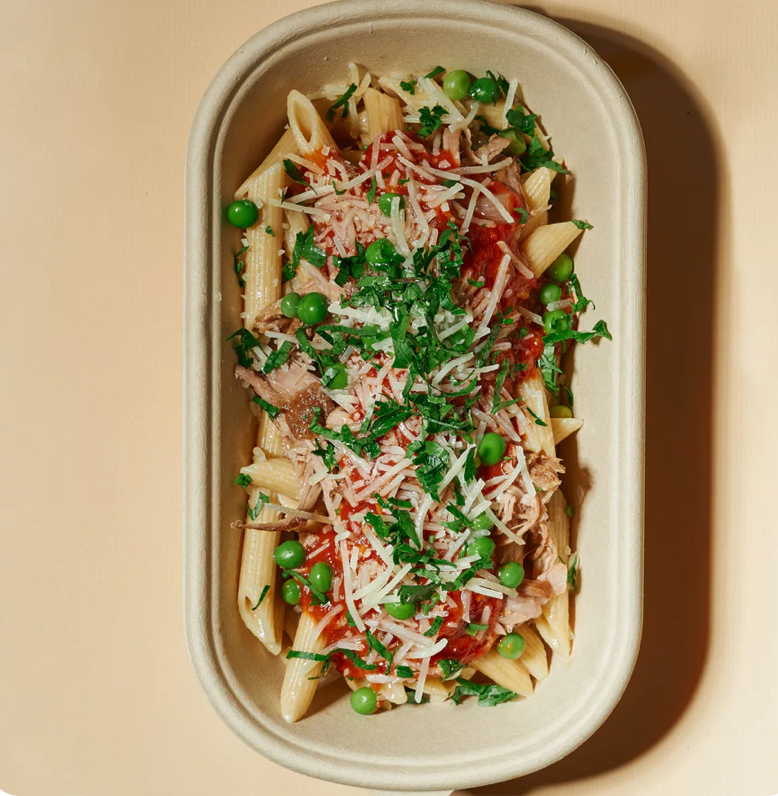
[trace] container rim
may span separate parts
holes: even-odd
[[[210,185],[202,175],[212,167],[221,122],[238,90],[260,61],[308,33],[364,22],[367,13],[375,10],[370,0],[338,0],[294,13],[269,25],[244,43],[216,74],[198,107],[190,133],[186,158],[184,250],[184,528],[184,635],[190,663],[201,688],[223,721],[245,742],[275,762],[302,773],[352,786],[417,791],[426,786],[433,790],[477,787],[531,773],[564,757],[591,736],[616,706],[629,681],[638,654],[642,621],[643,441],[645,410],[645,224],[646,162],[639,122],[624,87],[588,43],[557,22],[529,10],[475,0],[396,0],[381,12],[382,20],[451,20],[452,16],[464,25],[497,25],[549,46],[593,85],[614,120],[620,149],[625,153],[625,172],[629,176],[624,229],[634,243],[635,273],[644,291],[635,312],[624,321],[625,336],[632,340],[630,355],[636,364],[629,383],[632,408],[624,415],[622,429],[627,446],[625,482],[630,485],[625,497],[631,510],[622,529],[628,565],[639,575],[622,583],[620,622],[630,632],[628,642],[608,645],[610,656],[600,668],[597,705],[580,713],[562,729],[533,746],[530,755],[512,756],[496,751],[488,760],[488,774],[482,765],[440,770],[431,765],[422,770],[361,762],[358,756],[313,754],[301,744],[289,743],[255,720],[232,687],[217,655],[211,620],[212,597],[208,581],[213,562],[206,532],[214,510],[209,478],[212,420],[208,394],[216,365],[210,355],[209,298],[202,285],[207,285],[212,221],[209,211]]]

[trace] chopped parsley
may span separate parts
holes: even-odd
[[[593,229],[592,225],[585,221],[580,220],[576,219],[573,219],[572,222],[578,229],[583,230]]]
[[[280,414],[282,410],[266,401],[259,396],[255,395],[251,400],[267,412],[271,419],[275,419]]]
[[[257,518],[262,508],[266,503],[270,502],[270,497],[261,492],[257,494],[257,498],[254,507],[248,507],[247,510],[248,515],[251,521],[255,521]]]
[[[478,696],[478,706],[492,706],[517,699],[518,694],[503,687],[495,684],[478,684],[462,678],[457,678],[457,687],[452,695],[452,699],[457,705],[461,703],[463,697],[468,696]]]
[[[338,108],[342,108],[341,118],[347,118],[349,111],[349,100],[357,89],[357,85],[352,83],[343,94],[335,102],[329,109],[326,114],[327,119],[331,122],[335,120],[335,112]]]
[[[245,269],[245,264],[243,260],[242,255],[249,249],[248,245],[244,246],[234,254],[234,268],[237,278],[239,286],[242,288],[246,285],[244,277]]]
[[[578,588],[577,580],[578,558],[578,553],[573,553],[570,557],[568,566],[567,581],[569,587],[571,591],[576,592]]]
[[[367,194],[367,198],[368,204],[374,203],[377,186],[376,178],[377,177],[373,176],[370,184],[370,188]]]
[[[265,229],[266,234],[275,237],[274,231],[270,225],[267,225]]]
[[[226,339],[227,342],[232,339],[237,338],[233,346],[238,358],[239,364],[245,368],[250,368],[254,362],[254,358],[252,352],[252,348],[260,346],[260,342],[249,329],[241,328]]]
[[[438,65],[431,71],[427,74],[425,76],[426,79],[433,79],[441,74],[446,71],[442,66]]]
[[[467,635],[475,636],[478,632],[483,631],[488,629],[488,624],[483,624],[469,623],[466,628]]]
[[[244,473],[240,473],[235,479],[234,483],[244,489],[249,486],[252,482],[251,476]]]
[[[575,510],[573,506],[568,505],[565,510],[565,512],[569,518],[573,517],[575,513]]]
[[[531,407],[526,406],[528,412],[534,419],[535,424],[537,425],[546,427],[548,424],[538,417],[538,415],[533,411]]]
[[[441,659],[436,662],[441,671],[443,680],[451,679],[453,677],[464,668],[462,662],[456,659]]]
[[[270,588],[270,584],[266,584],[262,590],[257,602],[252,608],[251,610],[254,611],[261,605],[265,598]]]
[[[419,135],[424,138],[428,137],[442,126],[442,118],[448,112],[443,106],[437,105],[431,109],[427,107],[420,108],[420,118],[421,126],[419,130]]]
[[[415,91],[417,84],[417,80],[414,79],[410,81],[400,81],[400,87],[405,91],[412,95],[415,95]]]
[[[271,372],[275,369],[282,366],[287,362],[292,351],[292,342],[284,341],[277,351],[272,352],[268,357],[266,362],[262,369],[263,373],[267,374]]]
[[[398,665],[395,669],[396,675],[404,679],[409,679],[413,678],[413,671],[410,667],[402,665]]]
[[[289,159],[283,159],[283,166],[288,176],[296,183],[304,185],[311,189],[313,189],[311,185],[303,176],[301,172],[295,163]]]
[[[440,629],[445,619],[441,616],[437,616],[433,621],[429,629],[422,634],[427,637],[435,637]]]

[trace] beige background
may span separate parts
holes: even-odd
[[[309,780],[261,759],[228,732],[201,695],[187,664],[181,629],[181,245],[183,161],[188,128],[201,94],[218,67],[248,36],[282,14],[308,6],[307,0],[291,0],[281,12],[273,0],[1,1],[0,6],[0,265],[0,461],[2,549],[0,556],[0,788],[16,796],[95,794],[357,794],[362,791]],[[650,172],[646,614],[643,648],[632,683],[613,716],[591,741],[558,765],[518,782],[478,790],[478,794],[686,794],[768,796],[778,792],[777,668],[776,446],[778,242],[774,187],[777,177],[778,3],[768,0],[580,0],[548,3],[541,10],[565,22],[600,49],[626,83],[644,125]]]

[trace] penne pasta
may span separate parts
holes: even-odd
[[[288,94],[287,107],[290,129],[300,155],[304,157],[313,153],[319,152],[325,147],[336,149],[335,142],[325,124],[310,100],[298,91],[294,90]]]
[[[519,660],[510,660],[500,655],[495,649],[491,649],[487,653],[471,662],[471,666],[501,686],[522,696],[527,697],[531,696],[533,692],[532,680],[527,670]]]
[[[522,185],[525,196],[527,200],[528,208],[530,212],[536,212],[544,210],[548,207],[550,199],[550,191],[555,172],[546,167],[539,167],[526,177]]]
[[[281,691],[281,714],[286,721],[292,723],[297,721],[305,715],[314,697],[318,682],[320,676],[323,668],[323,663],[302,658],[292,658],[288,659]],[[316,619],[304,611],[300,616],[292,649],[304,653],[320,653],[324,646],[321,636],[315,635]]]
[[[549,671],[547,651],[541,638],[537,633],[529,624],[525,623],[514,631],[519,633],[525,641],[525,648],[520,660],[525,669],[538,681],[541,681],[547,677]]]
[[[572,434],[576,432],[582,427],[584,423],[583,419],[577,418],[552,418],[551,421],[555,446]]]
[[[529,436],[531,449],[537,452],[542,451],[549,457],[555,457],[554,438],[544,382],[541,375],[537,372],[522,381],[517,394],[534,415],[531,419]]]
[[[281,297],[281,259],[279,239],[268,233],[268,229],[281,232],[282,214],[281,209],[269,203],[270,199],[278,196],[283,189],[285,178],[283,167],[279,162],[264,171],[249,187],[248,198],[256,204],[259,209],[259,217],[257,223],[244,231],[248,242],[248,249],[244,255],[245,271],[245,309],[243,318],[245,328],[252,329],[260,312]]]
[[[271,491],[295,499],[299,498],[299,490],[300,486],[295,466],[289,459],[280,457],[257,462],[241,470],[251,477],[253,485],[263,491]]]
[[[368,133],[370,140],[394,130],[403,129],[404,125],[399,101],[387,95],[369,87],[363,95],[367,117]]]
[[[570,221],[544,225],[536,229],[522,241],[522,251],[535,276],[539,278],[552,262],[567,249],[570,244],[580,235],[582,230]]]
[[[241,617],[248,628],[272,654],[277,655],[281,649],[283,622],[283,615],[279,616],[275,593],[277,568],[273,559],[273,553],[279,542],[280,533],[275,531],[267,532],[245,529],[244,534],[238,592],[238,604]],[[256,517],[261,522],[272,522],[278,520],[278,513],[264,507]],[[250,506],[255,504],[259,490],[252,487],[248,487]]]
[[[541,608],[548,627],[538,627],[545,641],[564,658],[569,658],[570,654],[571,640],[569,617],[569,593],[565,591],[556,595]],[[569,552],[569,525],[570,521],[566,511],[567,504],[561,490],[557,490],[552,496],[548,504],[548,520],[551,537],[563,562],[567,565]]]
[[[267,414],[263,409],[259,425],[257,442],[257,446],[262,450],[267,457],[273,458],[282,456],[288,446],[284,441],[276,426],[272,422]]]

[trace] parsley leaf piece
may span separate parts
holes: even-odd
[[[525,153],[520,159],[526,171],[533,171],[542,166],[564,174],[570,173],[565,169],[553,160],[554,154],[552,150],[546,150],[538,136],[533,133],[530,137],[530,142]]]
[[[443,179],[441,182],[442,185],[449,188],[457,185],[461,185],[460,180],[452,179]]]
[[[464,668],[462,662],[456,659],[441,659],[436,662],[441,671],[443,680],[451,679],[456,674]]]
[[[488,629],[488,624],[483,624],[469,623],[466,628],[467,635],[475,636],[479,632]]]
[[[525,112],[523,105],[519,104],[518,108],[507,111],[506,118],[511,128],[530,136],[534,134],[535,130],[537,115]]]
[[[275,419],[281,412],[282,410],[274,406],[260,397],[255,395],[252,399],[254,403],[258,405],[267,412],[271,419]]]
[[[341,190],[337,188],[337,183],[333,180],[331,184],[333,188],[336,195],[342,195],[346,193],[347,192],[345,189]]]
[[[580,220],[576,219],[572,219],[572,223],[579,229],[584,230],[593,229],[592,225],[585,221]]]
[[[273,352],[269,355],[265,364],[262,369],[263,373],[267,374],[286,363],[292,351],[293,346],[289,341],[285,341],[278,350]]]
[[[253,508],[249,506],[246,510],[251,521],[255,521],[263,506],[270,501],[269,496],[260,492],[257,496],[256,502]]]
[[[265,229],[266,234],[275,237],[275,233],[270,225],[267,225]]]
[[[580,343],[585,343],[596,337],[603,337],[612,341],[612,337],[604,320],[600,320],[594,326],[590,332],[583,332],[576,330],[569,329],[564,331],[553,332],[543,337],[544,344],[560,342],[567,340],[573,340]]]
[[[443,106],[437,105],[431,109],[427,107],[420,108],[420,118],[421,126],[419,130],[419,135],[424,138],[428,137],[442,126],[442,117],[448,112]]]
[[[287,570],[288,574],[300,583],[308,588],[313,596],[323,605],[329,603],[330,599],[328,595],[315,588],[308,578],[300,573],[293,570]]]
[[[536,425],[543,426],[547,426],[548,424],[538,417],[536,413],[527,405],[527,409],[529,413],[534,419]]]
[[[331,122],[333,122],[335,117],[335,112],[338,108],[342,108],[342,118],[347,118],[349,111],[349,106],[348,101],[357,89],[357,85],[352,83],[349,86],[344,94],[339,97],[326,113],[327,119]]]
[[[245,281],[244,276],[245,268],[245,264],[241,256],[248,250],[249,246],[244,246],[234,254],[234,267],[240,287],[245,287]]]
[[[244,473],[240,473],[235,479],[234,483],[239,486],[245,489],[247,487],[252,483],[252,479],[249,475]]]
[[[578,553],[574,553],[570,556],[567,577],[567,582],[569,587],[573,592],[577,592],[578,586],[577,581],[578,557]]]
[[[241,328],[226,339],[226,342],[237,337],[237,339],[233,346],[239,361],[240,365],[246,368],[250,368],[254,361],[254,358],[251,349],[260,345],[260,342],[249,329]]]
[[[423,489],[440,503],[440,497],[437,490],[437,486],[442,480],[449,466],[449,455],[443,447],[434,441],[426,441],[410,445],[407,450],[411,453],[411,447],[415,446],[413,462],[417,466],[416,475]]]
[[[398,665],[395,670],[395,674],[400,677],[404,679],[409,679],[413,678],[413,671],[410,667],[402,665]]]
[[[457,686],[451,699],[458,705],[464,696],[478,696],[478,706],[493,706],[505,702],[512,701],[518,698],[518,694],[503,687],[495,684],[478,684],[462,678],[457,678]]]
[[[265,598],[270,588],[270,584],[266,584],[262,590],[257,602],[251,609],[253,611],[257,609],[261,605]]]
[[[575,510],[573,506],[568,505],[565,510],[566,515],[570,518],[574,517],[575,511]]]
[[[529,215],[527,211],[523,208],[515,208],[513,212],[519,216],[519,224],[523,225],[527,223],[529,219]]]
[[[294,162],[289,159],[283,159],[283,165],[285,170],[290,179],[299,184],[312,188],[310,184],[303,176],[300,170]]]
[[[368,648],[374,650],[386,660],[387,660],[387,667],[386,672],[389,673],[393,662],[393,655],[377,638],[369,629],[366,632],[366,637]]]
[[[373,176],[370,184],[370,188],[367,194],[367,198],[368,204],[374,203],[377,186],[376,178]]]
[[[410,81],[400,81],[400,87],[405,91],[412,95],[415,95],[415,91],[417,84],[417,80],[414,79]]]
[[[321,446],[318,442],[312,453],[320,457],[329,472],[333,472],[337,466],[336,451],[335,447],[330,443],[325,441]]]
[[[286,658],[289,659],[294,659],[296,658],[320,662],[325,662],[329,660],[329,655],[299,650],[290,649],[287,653]]]
[[[432,637],[436,636],[442,625],[444,620],[443,616],[437,616],[433,621],[429,629],[422,634],[427,637]]]
[[[425,75],[425,79],[433,79],[439,75],[446,71],[442,66],[438,65],[432,71]]]
[[[401,603],[418,603],[427,600],[437,590],[437,585],[433,583],[425,585],[406,585],[400,586],[398,593]]]
[[[506,78],[502,74],[498,73],[494,73],[488,70],[485,74],[496,82],[498,90],[502,95],[507,95],[509,88],[509,84]]]
[[[378,665],[368,663],[352,650],[338,648],[333,651],[341,654],[348,658],[360,669],[367,671],[374,671],[378,669]]]

